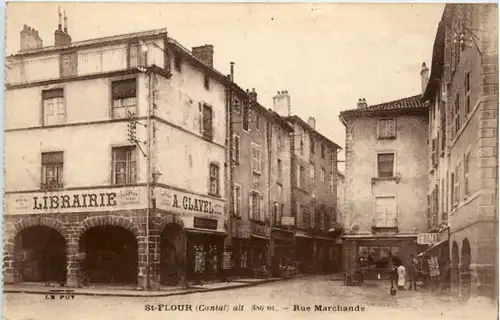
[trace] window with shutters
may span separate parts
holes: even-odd
[[[137,42],[133,42],[135,43],[130,44],[128,48],[128,56],[129,68],[132,68],[145,67],[147,63],[146,64],[147,56],[147,51],[145,47],[139,43]]]
[[[464,157],[464,194],[466,198],[469,194],[469,181],[470,161],[470,149],[469,149],[465,152]]]
[[[309,170],[310,168],[310,183],[315,183],[315,167],[314,163],[310,163]]]
[[[260,146],[254,143],[251,144],[252,152],[252,171],[255,173],[260,174],[261,172],[261,151]]]
[[[277,159],[277,183],[282,184],[283,182],[283,163],[281,159]]]
[[[326,170],[323,168],[321,168],[320,175],[320,183],[325,183],[326,175]]]
[[[233,154],[232,156],[234,161],[236,165],[239,165],[240,161],[240,138],[238,135],[234,135],[233,140]]]
[[[378,139],[394,139],[396,138],[396,134],[395,119],[393,118],[385,118],[383,119],[379,119],[378,122]]]
[[[129,112],[135,115],[139,114],[138,113],[137,102],[137,81],[135,77],[130,79],[113,81],[111,85],[112,89],[111,96],[112,94],[112,117],[115,119],[123,119],[127,117]]]
[[[396,196],[376,196],[375,199],[375,211],[374,226],[380,228],[392,228],[397,227],[397,217]]]
[[[243,105],[242,126],[243,130],[248,131],[249,131],[250,114],[250,110],[248,102],[248,101],[249,100],[245,101]]]
[[[394,177],[394,162],[395,154],[393,153],[381,153],[377,155],[377,161],[378,177],[381,178]]]
[[[41,178],[42,183],[41,188],[44,189],[55,189],[63,187],[63,175],[64,165],[63,156],[63,152],[50,152],[41,154],[42,166]]]
[[[209,190],[209,194],[211,195],[220,196],[220,172],[219,167],[217,164],[211,163],[209,169],[209,184],[210,182]]]
[[[453,186],[453,193],[454,199],[453,197],[453,202],[455,206],[458,205],[460,196],[459,182],[460,182],[459,176],[460,178],[459,171],[459,165],[457,165],[455,169],[454,175]]]
[[[433,137],[431,144],[431,168],[434,168],[437,162],[436,160],[437,158],[436,141],[435,137],[434,139]]]
[[[460,129],[460,124],[461,126],[460,119],[460,98],[459,94],[456,94],[454,106],[453,118],[454,124],[454,132],[452,133],[456,134]]]
[[[241,186],[235,184],[234,187],[233,206],[233,214],[238,217],[241,217],[242,201]]]
[[[58,89],[46,90],[42,91],[43,109],[43,126],[60,125],[66,123],[65,107],[64,94],[64,90],[62,88]]]
[[[136,183],[137,176],[136,175],[136,146],[127,146],[125,147],[116,147],[112,149],[113,166],[113,170],[112,174],[113,178],[113,184],[119,185],[134,184]]]
[[[66,77],[77,76],[77,69],[78,61],[77,54],[76,52],[72,52],[70,53],[61,53],[60,58],[60,69],[61,77]]]
[[[211,105],[203,104],[202,111],[202,136],[204,139],[211,140],[213,139],[213,114]]]
[[[262,221],[264,217],[263,214],[261,206],[263,205],[263,202],[261,201],[261,197],[260,193],[256,191],[252,191],[250,195],[249,208],[249,218],[253,220]]]
[[[470,76],[470,72],[466,72],[465,75],[464,85],[465,97],[465,117],[467,117],[471,111],[471,95],[470,97],[471,91]]]
[[[440,115],[441,123],[440,131],[441,135],[440,134],[441,139],[440,142],[441,146],[440,150],[441,156],[444,156],[444,154],[446,147],[446,112],[445,114],[446,103],[442,101],[441,101],[440,105],[440,109],[441,117]]]
[[[306,189],[307,186],[306,181],[306,170],[305,166],[303,166],[299,165],[298,175],[299,175],[298,183],[298,187],[304,189]]]

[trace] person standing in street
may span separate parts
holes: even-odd
[[[412,255],[412,263],[410,267],[408,268],[409,282],[409,290],[413,289],[412,288],[412,286],[416,292],[417,288],[417,280],[419,276],[420,272],[418,264],[418,260]]]
[[[397,271],[398,280],[397,281],[399,291],[400,290],[404,290],[406,277],[406,269],[402,263],[398,266]]]

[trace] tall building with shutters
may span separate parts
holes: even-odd
[[[424,99],[429,102],[430,140],[432,144],[430,156],[429,215],[429,231],[445,233],[444,239],[427,250],[427,255],[439,257],[442,275],[451,283],[451,292],[464,298],[480,295],[498,299],[498,8],[497,4],[447,4],[438,25],[434,44],[430,78],[424,93]]]
[[[340,112],[340,119],[346,127],[346,146],[345,197],[343,217],[344,233],[342,237],[344,264],[343,269],[349,272],[360,267],[367,271],[368,277],[388,276],[391,266],[391,256],[397,256],[407,264],[411,264],[411,254],[417,254],[417,233],[427,231],[427,210],[428,160],[428,109],[419,95],[371,106],[364,99],[360,99],[356,109]]]
[[[214,279],[220,277],[227,229],[226,211],[227,111],[226,89],[234,84],[213,68],[213,47],[209,45],[187,49],[168,36],[166,29],[126,34],[74,42],[69,35],[66,18],[60,16],[59,26],[54,33],[54,45],[45,46],[36,29],[25,26],[21,32],[21,50],[7,58],[5,113],[4,277],[5,283],[35,281],[64,283],[70,286],[83,286],[94,283],[130,283],[145,289],[154,289],[195,279]]]

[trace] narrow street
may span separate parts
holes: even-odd
[[[331,281],[329,276],[312,276],[299,279],[273,283],[245,288],[161,298],[135,298],[76,296],[71,300],[46,300],[44,295],[5,294],[4,305],[4,320],[35,320],[118,319],[122,320],[143,319],[200,319],[201,312],[203,319],[253,319],[257,317],[292,319],[304,319],[312,317],[320,319],[368,319],[374,317],[389,319],[397,317],[401,319],[474,319],[491,320],[496,319],[496,309],[491,303],[484,301],[475,301],[467,303],[458,303],[446,297],[434,297],[426,292],[403,291],[394,296],[389,295],[388,284],[384,282],[368,282],[362,287],[344,287],[340,281]],[[159,305],[187,305],[191,305],[192,311],[157,311]],[[230,311],[195,311],[202,306],[228,306]],[[341,311],[335,310],[339,307],[359,307],[360,311]],[[321,305],[325,311],[314,311],[316,305]],[[146,306],[155,307],[156,311],[146,311]],[[232,311],[241,304],[244,310]],[[293,311],[297,309],[306,310],[309,306],[311,311]],[[262,307],[264,311],[255,310]]]

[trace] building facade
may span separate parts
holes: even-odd
[[[291,208],[294,219],[295,235],[295,256],[302,272],[328,272],[333,270],[335,261],[338,257],[336,251],[335,240],[330,230],[335,226],[337,219],[337,153],[340,147],[316,131],[315,119],[311,117],[307,123],[298,117],[290,114],[290,94],[286,91],[280,91],[274,98],[274,110],[283,117],[293,129],[291,141]]]
[[[431,75],[424,97],[431,105],[430,121],[434,122],[430,141],[436,140],[436,150],[432,149],[433,158],[429,192],[432,206],[430,228],[449,221],[449,241],[446,250],[451,261],[451,284],[452,291],[465,297],[472,295],[498,297],[498,192],[498,161],[498,9],[496,4],[450,4],[445,7],[443,16],[439,24],[434,45]]]
[[[427,202],[428,160],[427,155],[428,121],[428,111],[420,95],[368,107],[365,99],[359,99],[358,108],[341,112],[340,117],[346,128],[345,208],[343,215],[344,234],[342,238],[344,263],[344,269],[348,272],[358,268],[366,270],[369,277],[385,276],[390,271],[393,256],[398,256],[406,265],[411,264],[411,254],[417,254],[417,233],[427,230],[426,212]]]
[[[187,50],[168,37],[165,29],[76,42],[71,42],[65,21],[64,29],[60,22],[55,34],[55,46],[44,46],[36,30],[26,26],[21,33],[21,51],[7,58],[7,82],[5,110],[5,149],[4,278],[6,282],[55,281],[74,287],[92,283],[128,283],[147,289],[191,280],[217,278],[221,272],[226,230],[226,196],[225,175],[227,126],[225,88],[232,85],[226,77],[214,70],[211,64],[213,48],[205,46]]]

